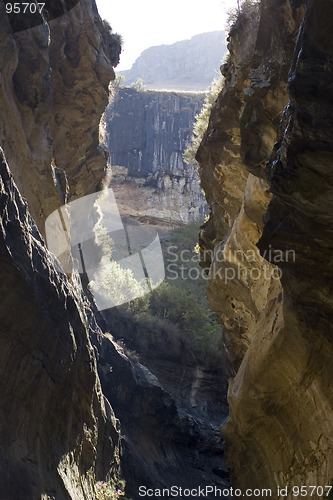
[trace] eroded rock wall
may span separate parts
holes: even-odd
[[[274,268],[260,256],[256,243],[260,236],[263,223],[263,214],[270,198],[268,185],[264,177],[264,165],[267,160],[277,134],[278,120],[288,100],[286,88],[288,60],[286,39],[297,37],[297,10],[290,10],[286,18],[280,7],[273,12],[267,13],[263,5],[259,11],[258,5],[238,21],[231,33],[229,43],[230,57],[222,68],[226,83],[213,108],[207,132],[197,154],[201,166],[200,173],[203,188],[211,209],[211,216],[200,235],[202,262],[210,271],[208,293],[224,327],[224,341],[231,370],[234,374],[257,331],[274,317],[274,324],[279,324],[278,312],[279,308],[280,284]],[[289,53],[289,64],[292,57],[292,49]],[[266,29],[270,21],[270,30]],[[277,310],[272,314],[276,304]]]
[[[202,180],[212,214],[201,235],[203,265],[210,271],[208,294],[224,325],[224,338],[232,377],[229,386],[229,416],[222,429],[226,442],[227,459],[236,485],[245,488],[272,488],[272,497],[277,498],[277,486],[288,486],[288,498],[292,498],[292,486],[309,485],[330,485],[333,476],[331,419],[332,393],[330,387],[332,359],[331,294],[332,271],[329,250],[332,244],[331,209],[332,202],[331,175],[332,150],[331,123],[332,42],[330,35],[333,4],[327,0],[305,2],[262,0],[258,13],[242,17],[231,32],[229,41],[230,59],[224,69],[226,84],[214,107],[208,129],[198,153]],[[312,498],[321,498],[320,490],[316,490]],[[249,56],[247,65],[243,60],[247,49]]]
[[[64,15],[49,22],[41,18],[38,26],[13,33],[5,11],[5,3],[0,3],[0,144],[1,148],[0,169],[0,249],[1,261],[0,280],[1,394],[0,401],[1,425],[0,498],[30,499],[43,498],[72,499],[94,498],[94,482],[117,478],[119,465],[119,446],[118,425],[109,404],[103,396],[97,372],[95,354],[88,338],[99,333],[78,279],[73,276],[71,283],[47,250],[40,234],[44,229],[45,218],[66,201],[93,191],[104,176],[105,159],[98,147],[98,125],[108,100],[108,83],[114,76],[112,65],[116,65],[120,49],[119,41],[100,20],[94,2],[83,0]]]
[[[87,306],[77,288],[71,285],[47,249],[27,208],[17,189],[1,151],[0,252],[1,259],[0,282],[1,305],[0,310],[1,364],[0,447],[1,451],[0,468],[1,472],[0,487],[0,498],[30,499],[41,498],[74,499],[94,498],[94,481],[117,475],[119,464],[117,459],[119,440],[116,421],[111,410],[106,411],[104,400],[96,370],[96,361],[89,339],[92,327],[85,310]]]
[[[108,494],[114,498],[119,474],[120,460],[126,477],[126,487],[130,497],[137,498],[138,484],[170,486],[178,484],[184,487],[226,483],[212,469],[223,467],[223,445],[216,428],[181,407],[149,370],[136,361],[131,361],[106,332],[109,327],[83,290],[79,277],[73,272],[69,279],[45,246],[41,235],[47,215],[67,202],[100,188],[107,160],[98,146],[98,127],[100,118],[108,102],[107,86],[114,75],[112,65],[117,63],[120,48],[119,41],[99,19],[94,2],[82,0],[66,14],[47,23],[44,18],[37,27],[12,34],[4,6],[0,3],[0,62],[1,84],[0,107],[1,115],[0,144],[4,149],[0,165],[0,353],[1,362],[0,411],[0,499],[30,500],[43,499],[72,500],[95,499],[95,481],[110,482]],[[119,447],[119,426],[110,403],[121,421],[123,441]],[[192,402],[200,398],[197,379]],[[206,445],[214,442],[214,452]]]
[[[1,116],[0,141],[20,191],[27,200],[32,214],[43,233],[45,218],[63,203],[65,198],[70,200],[96,190],[104,175],[105,161],[104,154],[99,148],[99,136],[98,129],[101,116],[108,102],[108,83],[115,76],[112,66],[118,63],[120,49],[119,40],[108,33],[109,29],[100,19],[94,2],[82,0],[68,12],[47,23],[44,19],[39,26],[13,33],[5,11],[5,4],[0,4],[0,34],[2,46],[0,64],[1,83],[0,110]]]

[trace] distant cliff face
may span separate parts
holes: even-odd
[[[130,70],[119,73],[125,77],[125,84],[128,85],[135,83],[139,78],[143,79],[145,86],[150,89],[161,89],[195,91],[203,91],[208,89],[213,79],[219,76],[219,70],[226,48],[225,31],[217,31],[199,34],[194,36],[189,40],[183,40],[170,45],[164,45],[151,47],[143,51]]]
[[[332,332],[332,267],[327,252],[332,243],[332,181],[331,170],[333,149],[331,136],[333,47],[331,35],[333,10],[332,3],[326,0],[286,1],[263,0],[259,8],[240,18],[229,38],[230,59],[224,67],[226,84],[214,106],[209,127],[198,152],[202,182],[211,208],[211,216],[201,235],[203,265],[210,269],[209,295],[224,325],[224,340],[232,377],[228,397],[230,408],[229,417],[222,430],[226,440],[227,459],[236,485],[246,488],[270,488],[277,499],[277,486],[288,486],[288,498],[293,498],[292,486],[311,485],[331,485],[333,475],[332,418],[333,397],[331,388],[333,351]],[[320,487],[312,497],[322,499]]]
[[[157,217],[161,219],[186,222],[192,219],[203,217],[206,205],[200,184],[197,166],[185,163],[182,156],[190,140],[194,118],[199,111],[203,102],[203,95],[171,92],[141,91],[127,88],[117,90],[115,98],[106,111],[104,118],[107,144],[113,177],[112,186],[117,191],[117,200],[138,215]]]

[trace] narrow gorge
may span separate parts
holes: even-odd
[[[332,361],[332,262],[333,144],[332,133],[333,81],[333,0],[268,0],[239,2],[230,26],[228,53],[221,67],[225,83],[214,104],[196,156],[198,166],[183,162],[183,149],[189,144],[191,124],[203,103],[203,94],[118,89],[109,102],[109,85],[121,57],[121,38],[99,14],[94,0],[64,0],[28,17],[8,15],[8,3],[0,1],[0,239],[1,273],[0,500],[137,500],[142,497],[215,498],[333,498]],[[99,310],[85,270],[66,269],[46,245],[46,222],[51,214],[57,213],[66,232],[62,208],[103,190],[114,190],[123,219],[152,224],[159,231],[167,278],[149,296],[123,307]],[[181,276],[171,284],[168,264],[185,258],[200,278],[195,284]],[[195,254],[190,221],[203,220]],[[89,225],[96,209],[82,214],[81,223]],[[204,286],[215,316],[204,298]],[[178,487],[176,496],[169,488]]]

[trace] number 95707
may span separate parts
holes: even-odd
[[[41,13],[45,5],[45,3],[37,3],[33,2],[29,3],[23,3],[16,2],[14,3],[6,3],[5,7],[6,9],[6,13],[9,14],[23,14],[27,13],[34,14],[37,12]]]

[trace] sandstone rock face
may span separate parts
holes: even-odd
[[[217,31],[195,35],[189,40],[183,40],[170,45],[163,45],[147,48],[137,59],[130,70],[119,73],[124,76],[126,85],[134,84],[138,79],[142,79],[147,88],[157,90],[162,89],[192,91],[203,91],[208,90],[213,79],[219,75],[219,68],[226,50],[225,31]]]
[[[262,259],[255,245],[259,238],[262,225],[262,216],[269,200],[268,186],[264,179],[259,178],[248,172],[244,160],[251,161],[260,170],[260,165],[262,152],[255,151],[251,143],[245,144],[243,138],[245,127],[243,120],[244,116],[253,114],[252,122],[248,121],[245,131],[255,129],[255,135],[261,143],[271,140],[272,147],[274,143],[270,128],[268,138],[265,130],[274,126],[268,120],[269,115],[275,120],[276,106],[280,105],[280,115],[287,101],[286,83],[272,81],[272,87],[262,85],[252,70],[253,56],[260,49],[264,53],[257,71],[263,73],[268,80],[276,63],[266,39],[259,48],[259,38],[260,22],[258,9],[254,8],[251,13],[233,33],[229,41],[230,58],[223,67],[226,83],[213,109],[208,129],[197,155],[201,166],[200,173],[203,188],[211,208],[211,216],[200,236],[203,264],[211,270],[208,290],[215,309],[218,313],[225,328],[224,333],[225,344],[232,370],[236,369],[249,346],[259,324],[268,320],[267,315],[272,313],[266,309],[279,293],[279,282],[275,280],[274,269]],[[263,103],[266,99],[273,103],[275,115],[267,111],[267,118],[265,122],[255,115],[255,111],[258,100]],[[279,100],[271,99],[269,93],[281,93]],[[285,43],[282,36],[279,43]],[[252,269],[260,269],[254,273]]]
[[[200,184],[197,166],[185,163],[182,156],[190,140],[194,118],[201,108],[203,101],[203,94],[145,91],[139,91],[129,88],[117,89],[115,99],[109,106],[104,117],[106,137],[105,142],[109,151],[112,177],[111,185],[116,194],[117,201],[123,212],[142,217],[154,218],[176,222],[185,222],[204,217],[206,204]]]
[[[82,0],[66,14],[39,26],[12,34],[4,3],[0,7],[0,33],[2,48],[0,62],[1,84],[0,109],[2,120],[0,131],[0,140],[20,191],[27,200],[32,214],[42,232],[45,219],[51,212],[62,204],[65,198],[69,200],[95,190],[104,175],[105,161],[103,153],[99,148],[98,125],[108,100],[108,83],[114,76],[112,66],[118,63],[120,48],[119,41],[111,37],[98,15],[95,3]],[[69,105],[72,111],[68,113]]]
[[[330,387],[332,360],[331,324],[332,308],[331,293],[332,271],[329,250],[332,244],[331,210],[332,200],[331,164],[332,160],[331,121],[332,42],[331,36],[332,3],[324,0],[307,2],[307,11],[303,1],[285,2],[263,0],[258,13],[242,19],[230,34],[229,45],[231,56],[224,68],[226,84],[213,110],[209,127],[198,153],[204,190],[211,207],[211,216],[201,235],[203,264],[210,271],[209,296],[224,325],[224,335],[232,377],[229,387],[229,416],[222,430],[226,440],[227,459],[236,485],[242,488],[271,488],[273,498],[278,497],[277,486],[288,486],[288,498],[293,498],[292,486],[329,485],[333,477],[332,452],[332,396]],[[322,490],[316,489],[311,498],[322,498]],[[268,160],[268,184],[265,179]]]

